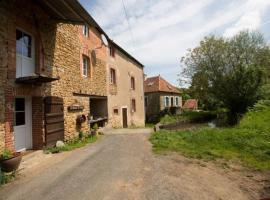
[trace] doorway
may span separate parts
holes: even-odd
[[[122,112],[123,122],[123,128],[128,128],[127,117],[127,108],[122,108]]]
[[[15,149],[17,151],[23,151],[27,149],[32,149],[32,115],[31,102],[31,98],[21,97],[17,98],[15,98],[14,111],[14,129]]]

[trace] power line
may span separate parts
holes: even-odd
[[[122,0],[123,9],[124,11],[126,20],[128,24],[128,28],[131,35],[131,38],[134,50],[135,50],[135,42],[133,33],[130,22],[129,22],[127,9],[125,5],[124,0]]]

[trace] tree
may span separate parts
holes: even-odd
[[[201,98],[206,106],[223,106],[229,110],[229,123],[233,124],[237,123],[239,116],[245,112],[249,106],[252,106],[258,99],[260,94],[259,91],[264,82],[264,72],[270,67],[270,54],[269,48],[264,40],[263,35],[257,32],[243,31],[231,38],[212,36],[205,37],[203,41],[201,41],[199,46],[189,51],[181,60],[185,67],[183,74],[185,78],[189,78],[191,81],[191,89],[196,95],[200,102]]]

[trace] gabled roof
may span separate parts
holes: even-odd
[[[183,106],[184,109],[197,109],[198,105],[198,101],[195,99],[190,99],[186,100]]]
[[[159,75],[160,76],[151,77],[147,78],[144,82],[144,91],[145,93],[156,92],[164,92],[180,94],[180,92],[176,87],[172,85],[164,79]]]

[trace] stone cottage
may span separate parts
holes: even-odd
[[[108,86],[109,66],[108,61],[110,49],[108,45],[104,44],[104,39],[110,41],[107,35],[80,4],[75,0],[64,1],[44,0],[35,1],[21,0],[0,1],[0,45],[1,49],[0,60],[0,151],[6,148],[18,151],[29,149],[39,149],[48,146],[54,145],[57,140],[67,140],[77,136],[80,131],[89,131],[88,119],[106,124],[108,120],[108,113],[111,109],[108,102]]]
[[[144,82],[145,102],[146,119],[149,121],[155,121],[155,120],[158,116],[160,112],[166,109],[172,109],[176,112],[180,110],[182,106],[182,101],[181,92],[176,87],[172,85],[159,75],[160,76],[151,77],[147,78]]]

